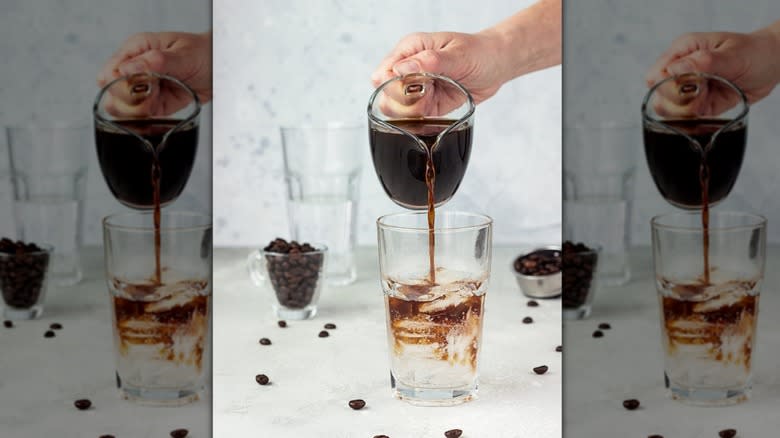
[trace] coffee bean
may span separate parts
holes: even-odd
[[[521,321],[525,324],[528,324],[533,323],[533,319],[530,317],[526,317]]]
[[[725,429],[720,431],[719,430],[718,434],[720,438],[734,438],[738,432],[734,429]]]
[[[86,399],[81,399],[74,401],[74,405],[77,409],[82,410],[86,410],[90,408],[92,404],[90,400]]]
[[[360,399],[353,399],[355,400],[350,400],[348,403],[350,408],[354,410],[358,410],[362,409],[365,405],[366,404],[364,400]]]
[[[184,438],[188,436],[188,430],[183,428],[179,428],[181,429],[175,429],[170,432],[170,436],[173,438]]]
[[[271,341],[267,338],[261,338],[259,341],[260,344],[263,345],[271,345]]]
[[[44,278],[48,267],[49,259],[49,252],[43,252],[37,245],[20,241],[14,242],[6,238],[0,241],[0,291],[6,304],[11,307],[26,309],[33,307],[39,300],[43,289]]]
[[[324,325],[325,330],[326,329],[336,329],[336,325],[332,323],[328,323]]]
[[[282,320],[278,321],[278,327],[284,328],[288,326],[287,325],[286,321]]]
[[[563,350],[561,345],[560,345],[556,347],[555,350],[557,352],[562,352],[562,350]]]
[[[581,243],[576,244],[569,241],[563,243],[562,252],[562,286],[563,290],[562,297],[562,305],[563,309],[572,308],[576,309],[582,306],[587,302],[593,278],[597,263],[597,254],[592,249]]]
[[[10,328],[14,327],[13,321],[7,320],[4,321],[4,325],[6,328]]]
[[[534,300],[530,300],[527,302],[527,306],[530,307],[538,307],[539,305],[540,304],[536,301]]]
[[[599,329],[611,329],[611,325],[608,323],[600,323],[598,326]]]
[[[61,324],[59,323],[52,323],[50,326],[51,329],[57,330],[61,330],[63,328]]]
[[[113,435],[102,435],[98,438],[115,438],[115,436]]]
[[[255,380],[256,378],[256,382],[261,385],[267,385],[269,382],[269,377],[263,374],[257,374]]]
[[[649,438],[665,438],[661,435],[654,434],[656,435],[651,435],[647,437]]]
[[[307,243],[302,245],[294,241],[288,243],[282,239],[276,239],[264,248],[270,282],[276,295],[278,301],[283,307],[298,309],[302,309],[311,304],[321,276],[323,264],[323,254]]]
[[[561,254],[559,250],[541,249],[517,258],[514,263],[514,267],[515,271],[524,275],[541,276],[550,275],[561,271]]]
[[[545,374],[548,370],[548,366],[544,365],[540,366],[533,368],[533,371],[538,375],[540,375]]]
[[[628,399],[623,401],[623,407],[628,410],[634,410],[638,408],[640,404],[640,402],[636,399]]]
[[[597,330],[593,332],[592,337],[595,338],[600,338],[604,336],[604,334],[602,331],[598,330]]]
[[[372,438],[390,438],[389,436],[385,435],[376,435]]]
[[[329,336],[329,332],[325,330],[321,330],[318,335],[320,338],[324,338]]]
[[[55,337],[55,332],[50,330],[48,330],[44,333],[44,337],[46,338],[50,338]]]
[[[452,429],[444,432],[445,437],[448,438],[458,438],[463,434],[462,430],[458,429]]]

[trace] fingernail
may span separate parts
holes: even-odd
[[[148,70],[144,62],[138,61],[129,61],[124,63],[119,66],[119,70],[122,75],[128,75],[146,72]]]
[[[418,73],[422,71],[418,62],[414,60],[407,60],[397,64],[393,66],[393,71],[398,75],[404,75],[414,73]]]
[[[668,65],[666,69],[670,74],[674,75],[678,75],[695,72],[696,68],[694,64],[689,60],[687,59],[683,59]]]

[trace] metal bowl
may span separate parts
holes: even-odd
[[[510,267],[514,273],[518,285],[525,296],[532,298],[554,298],[561,295],[562,287],[562,271],[552,274],[540,276],[528,275],[521,274],[514,269],[514,262],[518,259],[539,250],[552,250],[561,251],[561,246],[549,246],[536,248],[513,259],[512,263]]]

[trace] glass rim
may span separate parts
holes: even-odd
[[[753,230],[759,228],[765,228],[767,223],[767,218],[761,214],[733,211],[719,211],[721,212],[710,211],[710,224],[709,229],[710,233],[715,231],[719,232],[728,231],[744,231]],[[668,213],[654,216],[650,221],[652,230],[674,231],[678,232],[699,233],[703,232],[701,224],[693,225],[672,225],[663,223],[662,220],[674,217],[700,217],[701,211],[692,211]],[[724,217],[740,217],[753,219],[753,223],[741,225],[713,226],[712,219],[719,216]]]
[[[443,228],[434,226],[433,232],[438,234],[473,230],[477,230],[489,227],[493,224],[493,219],[489,216],[482,214],[463,211],[445,211],[437,213],[437,217],[440,215],[445,215],[469,217],[481,219],[481,222],[477,224]],[[423,211],[404,212],[387,214],[379,217],[376,222],[378,229],[420,233],[424,232],[428,234],[429,230],[427,226],[405,226],[388,224],[386,220],[406,216],[420,216],[427,215],[427,210]]]
[[[34,243],[41,249],[38,251],[26,252],[22,254],[18,255],[15,253],[10,253],[0,252],[0,258],[7,257],[15,257],[33,255],[51,254],[55,249],[53,245],[41,243]]]
[[[321,254],[325,254],[329,251],[327,245],[319,243],[308,243],[316,250],[293,254],[270,251],[267,251],[263,249],[260,249],[259,252],[264,255],[271,255],[277,257],[288,257],[292,255],[307,256]]]
[[[204,231],[213,227],[211,216],[201,213],[186,211],[175,211],[169,212],[161,211],[161,224],[160,231],[177,232]],[[124,225],[114,223],[111,221],[132,217],[150,217],[154,215],[153,211],[139,211],[135,212],[119,213],[109,215],[103,218],[101,222],[104,230],[112,230],[128,232],[149,233],[154,231],[154,226]],[[198,225],[176,226],[165,226],[165,222],[162,219],[167,216],[198,218],[205,219],[205,223]]]
[[[706,79],[718,81],[725,84],[737,93],[744,105],[743,110],[736,116],[722,127],[719,131],[725,131],[735,124],[741,122],[747,117],[750,108],[750,104],[744,92],[732,82],[720,76],[701,72],[691,72],[682,74],[669,76],[653,85],[648,91],[643,100],[641,108],[642,110],[642,121],[657,124],[665,124],[663,120],[658,119],[647,113],[647,108],[651,97],[656,91],[662,85],[673,80],[676,80],[684,76],[695,76]]]
[[[327,121],[319,123],[287,124],[280,125],[279,129],[282,133],[298,131],[323,131],[332,130],[336,131],[341,130],[353,130],[364,129],[367,127],[366,123],[355,120],[346,120],[344,121],[334,120],[332,121]]]

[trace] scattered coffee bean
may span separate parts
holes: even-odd
[[[534,300],[530,300],[527,302],[527,306],[530,307],[538,307],[539,305],[540,304],[536,301]]]
[[[336,325],[332,323],[326,323],[324,326],[325,329],[336,329]]]
[[[593,332],[592,337],[595,338],[600,338],[604,336],[604,334],[602,331],[598,330],[597,330]]]
[[[354,410],[359,410],[365,407],[365,401],[361,399],[353,399],[355,400],[350,400],[348,403],[350,408]]]
[[[720,431],[719,430],[718,434],[720,438],[734,438],[738,432],[734,429],[725,429]]]
[[[278,327],[284,328],[288,326],[287,325],[286,321],[282,320],[278,321]]]
[[[576,309],[584,305],[588,300],[590,289],[597,263],[597,253],[582,243],[575,244],[569,241],[565,241],[562,247],[562,305],[563,309],[572,308]]]
[[[556,347],[555,350],[557,352],[562,352],[563,348],[562,350],[562,345],[560,345]]]
[[[74,405],[77,409],[82,410],[86,410],[90,408],[92,404],[90,400],[86,399],[79,399],[75,401],[74,400]]]
[[[526,317],[521,321],[525,324],[528,324],[533,323],[533,319],[530,317]]]
[[[329,336],[329,332],[325,330],[321,330],[318,335],[320,338],[324,338]]]
[[[665,438],[661,435],[654,434],[656,435],[651,435],[647,437],[649,438]]]
[[[263,385],[267,385],[269,382],[269,377],[263,374],[258,374],[255,379],[258,384]]]
[[[51,330],[47,330],[44,334],[45,339],[46,338],[50,338],[55,337],[55,332]]]
[[[376,435],[372,438],[389,438],[389,436],[385,435]]]
[[[628,399],[623,401],[623,407],[628,410],[634,410],[638,408],[640,404],[640,402],[636,399]]]
[[[0,290],[7,306],[19,309],[28,309],[34,306],[39,300],[43,287],[44,278],[49,265],[49,254],[33,243],[16,242],[4,237],[0,242]]]
[[[544,249],[537,250],[526,255],[518,257],[514,263],[514,267],[515,271],[523,275],[540,276],[555,274],[561,271],[561,254],[559,250]]]
[[[446,438],[458,438],[463,434],[462,430],[458,429],[450,429],[452,430],[445,431],[444,434]]]
[[[173,438],[184,438],[188,436],[188,430],[183,428],[179,428],[181,429],[175,429],[170,432],[170,436]]]
[[[10,328],[14,327],[13,321],[7,320],[4,321],[4,325],[6,328]]]
[[[599,330],[600,329],[606,330],[611,329],[611,325],[608,323],[600,323],[598,326]]]
[[[266,338],[261,338],[259,341],[260,344],[263,345],[271,345],[271,343],[270,339]]]
[[[51,329],[56,330],[60,330],[64,327],[59,323],[52,323],[50,326]]]
[[[115,436],[113,435],[108,434],[106,435],[102,435],[98,438],[115,438]]]
[[[288,308],[299,309],[305,308],[311,303],[320,281],[323,264],[323,253],[314,248],[307,243],[301,244],[295,241],[288,242],[281,238],[277,238],[264,248],[270,282],[280,304]]]
[[[533,368],[533,370],[534,372],[539,375],[545,374],[548,370],[548,366],[544,365]]]

